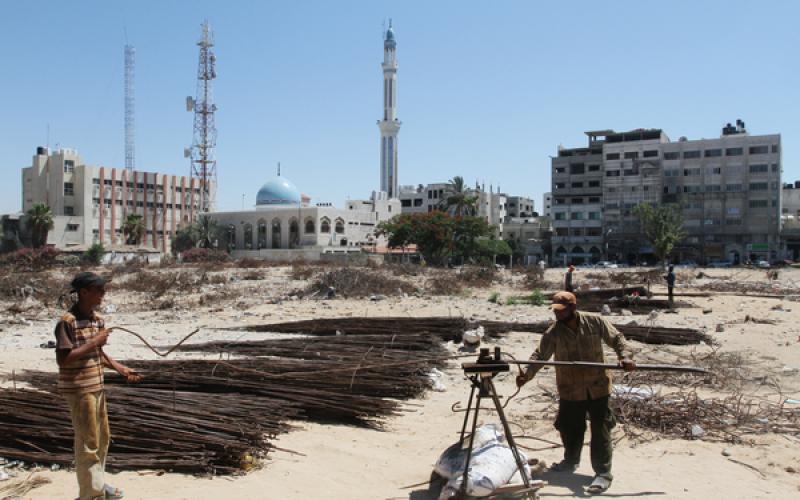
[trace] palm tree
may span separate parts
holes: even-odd
[[[444,197],[440,203],[440,208],[457,216],[472,215],[476,214],[476,207],[479,197],[470,195],[462,176],[456,176],[449,181]]]
[[[216,221],[206,215],[201,215],[196,223],[197,239],[197,246],[203,248],[211,248],[215,246],[215,244],[219,238],[220,233],[220,229]]]
[[[33,206],[27,213],[29,219],[28,223],[32,231],[33,248],[40,248],[46,244],[48,232],[54,228],[54,220],[52,211],[47,205],[39,203]]]
[[[140,244],[145,231],[145,223],[142,215],[138,214],[128,214],[122,225],[122,231],[126,238],[126,244],[137,246]]]

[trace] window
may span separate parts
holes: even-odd
[[[617,188],[615,187],[609,187],[608,190],[609,193],[615,193],[617,192]]]
[[[556,228],[556,236],[568,236],[568,228],[560,227],[558,228]]]
[[[709,150],[705,150],[704,155],[706,157],[721,157],[722,155],[722,150],[720,149],[707,149]]]
[[[743,148],[739,147],[740,148],[727,148],[726,151],[726,156],[741,156],[743,153]]]
[[[643,187],[643,191],[649,191],[649,187],[651,186],[646,185],[644,186]]]
[[[664,155],[664,159],[667,160],[678,160],[679,158],[679,153],[677,152],[665,152]]]
[[[600,165],[596,165],[596,164],[594,165],[589,165],[588,167],[588,171],[591,172],[596,172],[600,170]]]
[[[647,158],[658,157],[658,150],[647,150],[643,152],[643,157]]]
[[[588,216],[589,220],[600,220],[600,212],[589,212]]]
[[[742,184],[727,184],[726,187],[726,191],[729,192],[738,192],[742,191]]]
[[[764,191],[768,189],[768,183],[764,182],[758,182],[754,183],[750,183],[748,188],[752,191]]]
[[[606,156],[606,160],[619,160],[620,158],[620,154],[618,153],[608,153]]]
[[[624,175],[625,176],[631,176],[638,175],[638,169],[625,169],[623,173]]]
[[[79,224],[67,224],[66,227],[66,231],[69,232],[75,232],[79,230]]]
[[[565,214],[564,212],[556,212],[554,215],[555,220],[564,220],[566,219]]]
[[[555,183],[555,188],[556,190],[560,189],[564,189],[566,185],[564,182],[559,182]]]
[[[598,197],[590,197],[589,199],[589,203],[600,203],[600,198]]]
[[[338,234],[344,234],[345,230],[344,225],[344,221],[341,219],[337,219],[335,223],[335,232]]]
[[[555,173],[558,174],[562,174],[566,173],[566,168],[564,167],[556,167],[555,169]]]
[[[100,180],[97,178],[93,178],[92,181],[94,185],[98,185],[100,184]]]
[[[600,187],[600,181],[596,181],[598,180],[594,181],[589,181],[588,183],[588,187]]]
[[[584,174],[585,172],[585,167],[583,163],[577,163],[575,164],[570,164],[570,173],[571,175],[575,175]]]
[[[754,164],[749,166],[749,172],[752,173],[764,173],[768,172],[768,165],[766,164]]]
[[[571,201],[572,204],[583,204],[583,198],[572,198]]]
[[[64,209],[64,215],[71,216],[75,215],[74,214],[74,207],[72,206],[65,206]]]
[[[64,195],[67,196],[73,196],[74,194],[74,187],[73,183],[69,182],[65,182],[64,185]]]
[[[691,159],[700,158],[700,152],[699,150],[695,150],[693,151],[685,151],[683,154],[683,158],[686,159]]]
[[[315,232],[314,221],[309,219],[305,222],[305,226],[304,230],[306,234],[312,234]]]
[[[573,182],[571,185],[572,188],[583,188],[583,182]]]
[[[627,159],[637,159],[639,155],[638,152],[625,152],[624,154],[624,158]]]
[[[701,169],[699,168],[686,168],[688,169],[684,169],[683,175],[686,176],[700,176],[701,174]]]
[[[610,171],[606,171],[606,176],[609,177],[619,177],[620,175],[620,171],[618,170],[608,170]]]
[[[707,184],[705,187],[705,191],[708,192],[720,192],[721,190],[721,186],[717,184]]]
[[[110,179],[104,179],[103,185],[104,184],[106,186],[112,186],[112,180]]]
[[[322,218],[320,222],[320,232],[323,233],[330,233],[330,223],[329,219],[325,218]]]
[[[725,225],[741,225],[742,223],[742,219],[740,218],[726,218],[725,221]]]
[[[777,172],[779,171],[778,164],[772,164],[771,167],[771,171],[773,172]]]
[[[418,207],[422,206],[423,202],[423,199],[421,198],[415,198],[414,201],[414,207]]]
[[[769,152],[769,146],[765,145],[761,145],[763,146],[753,146],[749,147],[749,154],[753,155],[756,154],[768,154]]]
[[[401,200],[401,207],[411,207],[411,200],[409,199],[405,199]]]
[[[74,160],[65,160],[64,163],[64,172],[73,172],[74,170]]]
[[[709,167],[707,170],[707,174],[712,175],[721,175],[721,167]]]
[[[571,236],[583,236],[583,228],[571,228]]]
[[[772,145],[771,148],[772,153],[778,153],[779,151],[779,146],[777,145]]]
[[[761,208],[768,207],[768,200],[750,200],[749,203],[749,207],[752,208]]]
[[[570,218],[572,220],[582,220],[584,219],[583,214],[583,212],[572,212]]]

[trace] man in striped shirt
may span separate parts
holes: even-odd
[[[102,302],[105,292],[106,279],[90,272],[81,272],[71,282],[72,291],[78,294],[78,301],[61,319],[55,328],[57,361],[59,368],[59,391],[68,402],[75,435],[74,443],[75,463],[81,500],[109,498],[122,498],[122,491],[108,485],[104,481],[105,462],[110,438],[103,375],[104,367],[112,368],[130,382],[137,382],[142,379],[135,371],[122,365],[103,352],[102,348],[106,343],[110,330],[105,328],[104,320],[94,311]]]

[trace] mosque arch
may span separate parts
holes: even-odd
[[[267,222],[262,218],[257,221],[257,248],[262,249],[267,248]]]
[[[289,248],[297,248],[300,244],[300,233],[298,220],[295,218],[291,218],[289,222]]]
[[[345,224],[343,219],[338,217],[335,221],[335,232],[338,234],[344,234],[345,232]]]
[[[271,227],[271,248],[276,249],[281,248],[281,223],[280,219],[276,218],[272,220]]]
[[[315,226],[314,221],[311,217],[307,217],[304,224],[304,233],[307,234],[314,234],[315,232]]]
[[[249,222],[244,225],[243,236],[244,236],[243,249],[252,249],[253,245],[253,225]]]
[[[236,249],[236,229],[233,224],[229,224],[226,231],[227,235],[227,247],[230,249]]]
[[[320,233],[330,233],[331,229],[330,220],[328,217],[322,217],[320,221]]]
[[[577,254],[581,254],[585,253],[583,248],[580,246],[575,246],[572,250],[572,252],[570,253]]]

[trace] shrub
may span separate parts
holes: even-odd
[[[98,265],[101,264],[104,254],[105,256],[106,251],[104,247],[101,243],[95,243],[83,254],[82,258],[84,262],[94,265]]]
[[[499,300],[500,294],[497,292],[492,292],[487,300],[491,303],[498,304],[500,299]]]
[[[36,249],[26,247],[10,253],[3,256],[0,264],[30,270],[37,270],[46,269],[54,266],[60,253],[58,250],[52,247],[43,247]]]
[[[181,255],[184,262],[192,263],[201,262],[224,262],[230,260],[230,255],[223,251],[204,248],[193,248],[183,252]]]

